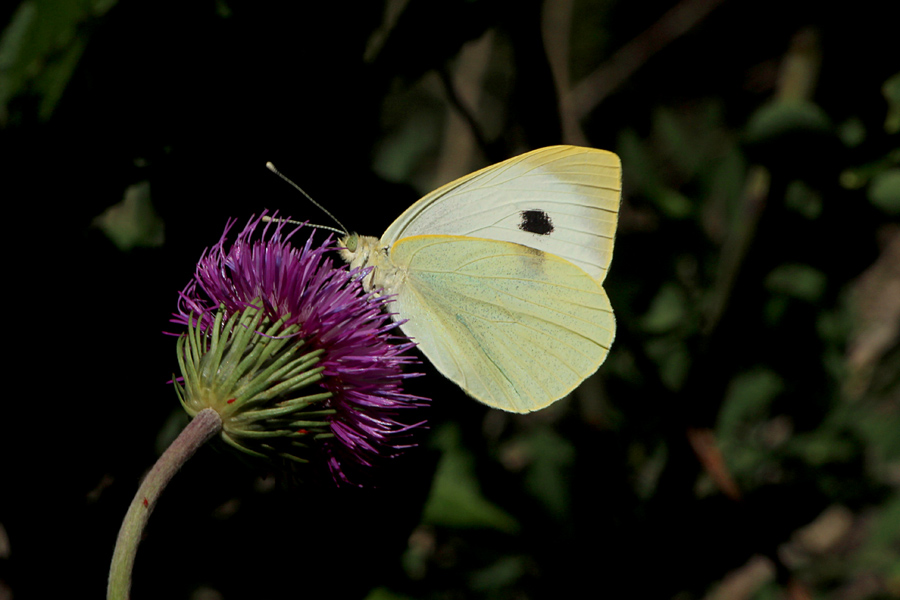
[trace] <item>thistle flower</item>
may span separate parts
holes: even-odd
[[[394,332],[396,326],[382,310],[389,298],[377,298],[362,291],[361,274],[333,266],[327,254],[336,248],[330,237],[323,246],[313,247],[311,235],[300,250],[288,243],[298,229],[285,233],[285,221],[266,222],[258,239],[251,240],[264,218],[252,219],[227,249],[227,236],[236,221],[230,221],[218,243],[200,257],[193,280],[184,289],[172,321],[188,327],[178,344],[183,380],[177,387],[181,403],[191,416],[212,407],[222,418],[221,439],[233,447],[255,457],[298,462],[325,461],[336,483],[357,483],[359,471],[414,444],[409,432],[423,423],[404,424],[400,414],[427,401],[402,392],[402,380],[418,374],[402,373],[402,368],[415,360],[405,352],[414,345]]]

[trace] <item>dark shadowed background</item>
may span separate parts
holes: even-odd
[[[834,4],[764,0],[396,0],[347,3],[136,0],[29,0],[0,7],[0,197],[5,214],[7,382],[0,410],[0,599],[101,597],[119,524],[143,474],[187,420],[168,381],[176,367],[174,339],[161,334],[201,251],[217,241],[228,217],[244,222],[265,208],[327,225],[328,219],[263,167],[271,160],[351,229],[375,236],[424,192],[472,170],[536,147],[566,142],[614,150],[624,161],[624,194],[615,253],[606,286],[618,319],[618,336],[606,363],[570,397],[537,414],[511,415],[481,407],[430,369],[408,389],[434,399],[420,447],[376,474],[374,488],[360,490],[310,484],[283,486],[225,455],[202,449],[164,493],[137,557],[133,598],[519,599],[580,597],[710,599],[900,599],[900,56],[892,4],[867,0]]]

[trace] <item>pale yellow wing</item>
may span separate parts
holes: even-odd
[[[541,409],[570,392],[603,363],[614,337],[615,323],[608,297],[599,282],[567,260],[530,247],[507,242],[459,236],[424,235],[401,239],[389,249],[393,264],[406,273],[406,280],[396,287],[396,302],[390,307],[407,321],[402,327],[436,368],[477,400],[501,410],[523,413]]]
[[[381,238],[382,246],[388,247],[406,237],[434,234],[468,236],[517,243],[559,256],[575,264],[602,283],[606,275],[612,255],[621,192],[621,164],[617,155],[609,151],[573,146],[553,146],[538,149],[490,166],[451,182],[428,194],[407,209],[387,230]]]

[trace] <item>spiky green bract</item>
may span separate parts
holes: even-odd
[[[260,330],[265,315],[261,309],[250,306],[240,313],[235,313],[223,323],[225,311],[219,310],[209,336],[193,324],[188,324],[188,333],[178,339],[178,358],[183,382],[175,386],[182,405],[192,417],[205,408],[213,408],[223,420],[222,440],[237,449],[259,458],[275,456],[298,462],[309,462],[304,455],[310,447],[308,439],[332,437],[327,418],[335,413],[322,402],[332,397],[332,393],[314,385],[323,379],[322,367],[317,366],[324,349],[304,351],[304,344],[294,337],[299,328],[296,324],[286,328],[282,319],[270,324],[266,330]]]
[[[401,414],[425,403],[425,399],[403,393],[402,380],[415,374],[403,373],[402,368],[415,360],[404,353],[414,345],[395,332],[396,325],[382,309],[389,299],[375,297],[362,289],[360,274],[336,267],[326,254],[336,249],[332,240],[314,248],[312,235],[300,249],[288,243],[296,229],[284,235],[285,221],[266,223],[258,239],[250,240],[263,220],[253,218],[227,249],[227,235],[235,221],[229,222],[219,242],[201,257],[193,280],[183,291],[173,321],[188,329],[179,340],[179,359],[183,374],[182,403],[191,415],[206,407],[215,409],[223,418],[222,440],[258,458],[287,459],[294,462],[319,460],[328,466],[336,482],[358,483],[368,478],[360,471],[415,444],[410,432],[424,422],[407,423]]]

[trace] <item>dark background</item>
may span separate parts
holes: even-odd
[[[201,251],[217,241],[229,216],[243,222],[265,208],[327,225],[327,219],[263,167],[271,160],[351,229],[376,236],[422,193],[473,169],[546,144],[577,143],[617,151],[624,162],[624,192],[615,256],[605,285],[617,314],[618,336],[606,364],[572,396],[539,413],[521,417],[488,410],[429,370],[408,389],[434,399],[420,447],[375,475],[376,486],[361,490],[309,484],[283,487],[227,456],[204,449],[176,476],[154,513],[137,559],[132,598],[561,598],[585,595],[614,598],[900,598],[900,227],[900,92],[897,23],[889,3],[866,1],[832,4],[787,1],[413,0],[406,2],[314,3],[33,0],[0,8],[0,197],[5,212],[7,385],[0,406],[0,598],[101,597],[116,533],[140,478],[186,421],[167,381],[176,367],[174,340],[161,334]],[[97,219],[128,195],[139,202]]]

